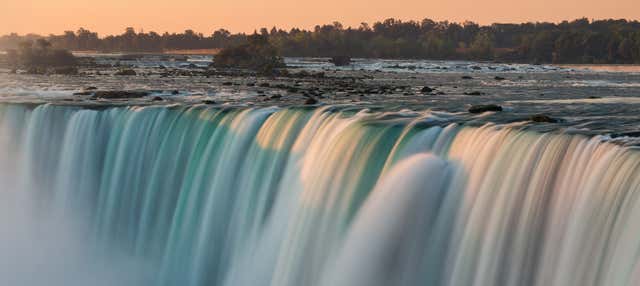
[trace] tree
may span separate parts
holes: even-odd
[[[461,23],[424,19],[420,21],[407,21],[391,18],[370,24],[362,22],[357,28],[347,27],[338,22],[317,26],[312,30],[293,28],[287,32],[274,27],[269,30],[260,28],[260,35],[269,37],[269,42],[284,56],[330,57],[340,55],[357,57],[486,60],[551,63],[640,63],[640,21],[613,20],[591,21],[584,19],[554,23],[495,24],[484,26],[469,21]],[[19,36],[15,34],[0,37],[0,49],[19,49],[19,42],[36,40],[42,38],[48,40],[53,47],[71,50],[95,50],[109,52],[161,52],[165,50],[219,48],[235,47],[249,43],[249,36],[242,33],[233,34],[223,28],[205,36],[189,29],[181,33],[136,32],[133,28],[127,28],[122,34],[100,38],[96,34],[80,27],[77,32],[67,31],[63,34],[44,37],[36,35]]]
[[[474,58],[481,59],[491,59],[494,47],[493,46],[493,38],[491,33],[487,31],[482,31],[477,33],[473,41],[470,46],[469,52]]]

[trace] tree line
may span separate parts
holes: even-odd
[[[371,24],[363,23],[358,27],[345,27],[339,22],[316,26],[313,30],[297,29],[285,30],[276,28],[268,29],[264,28],[254,33],[267,37],[269,41],[284,56],[309,57],[325,57],[344,56],[368,58],[393,58],[459,60],[478,60],[538,63],[606,63],[621,64],[640,63],[640,22],[624,20],[603,20],[591,21],[584,18],[560,23],[535,23],[479,25],[473,22],[456,23],[445,21],[438,22],[428,19],[420,21],[404,21],[396,19],[389,19]],[[63,34],[44,37],[33,35],[20,36],[15,34],[0,37],[0,48],[9,49],[17,47],[21,41],[45,38],[55,47],[77,51],[88,50],[107,52],[163,52],[168,50],[217,49],[247,44],[249,35],[242,33],[233,34],[223,28],[208,35],[188,30],[183,33],[136,32],[133,28],[128,28],[120,35],[101,37],[96,33],[82,28],[75,32],[69,30]]]

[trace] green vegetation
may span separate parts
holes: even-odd
[[[292,29],[288,31],[275,28],[260,30],[258,34],[266,38],[283,56],[326,57],[342,56],[372,58],[399,58],[465,60],[487,60],[511,62],[550,63],[606,63],[621,64],[640,63],[640,21],[608,20],[591,21],[584,19],[552,23],[497,24],[482,26],[472,22],[456,23],[434,21],[427,19],[420,21],[406,21],[388,19],[371,25],[364,23],[356,28],[345,28],[339,23],[317,26],[312,30]],[[74,32],[67,31],[62,35],[55,35],[45,38],[55,46],[72,50],[87,50],[129,52],[161,52],[165,50],[224,48],[237,47],[250,42],[250,37],[245,34],[234,34],[222,29],[207,36],[188,30],[180,34],[136,33],[134,29],[128,28],[122,35],[99,38],[97,34],[84,29]],[[0,38],[0,48],[16,48],[21,41],[38,38],[34,35],[20,36],[13,34]]]
[[[236,46],[226,48],[222,50],[215,56],[213,66],[217,68],[234,68],[251,69],[263,74],[273,74],[277,69],[285,66],[283,59],[279,55],[278,50],[269,42],[267,36],[257,35],[248,36],[247,43]]]
[[[77,66],[77,60],[69,51],[61,49],[53,49],[51,43],[43,39],[39,39],[34,41],[27,41],[20,43],[18,50],[8,50],[6,63],[12,70],[21,69],[26,69],[29,73],[42,74],[48,73],[67,74],[73,74],[77,73],[76,64]]]

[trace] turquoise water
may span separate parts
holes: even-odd
[[[427,118],[407,118],[390,114],[324,108],[214,108],[201,106],[123,107],[92,110],[46,104],[37,106],[0,104],[0,178],[4,191],[1,227],[11,233],[0,241],[6,251],[2,275],[17,285],[292,285],[637,285],[640,281],[640,238],[635,227],[640,219],[640,157],[635,150],[602,142],[604,138],[535,133],[489,125],[481,127],[436,126]],[[26,225],[24,232],[12,231],[17,224]],[[20,263],[10,263],[9,255],[21,258]]]

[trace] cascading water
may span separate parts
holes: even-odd
[[[636,151],[602,142],[601,138],[534,133],[493,126],[477,128],[454,126],[438,127],[427,118],[409,118],[387,114],[349,111],[327,107],[315,110],[264,108],[250,109],[195,107],[123,107],[94,110],[66,106],[0,104],[0,179],[3,187],[1,228],[9,234],[0,239],[2,277],[16,285],[274,285],[345,285],[638,285],[640,281],[640,238],[635,227],[640,220],[640,156]]]

